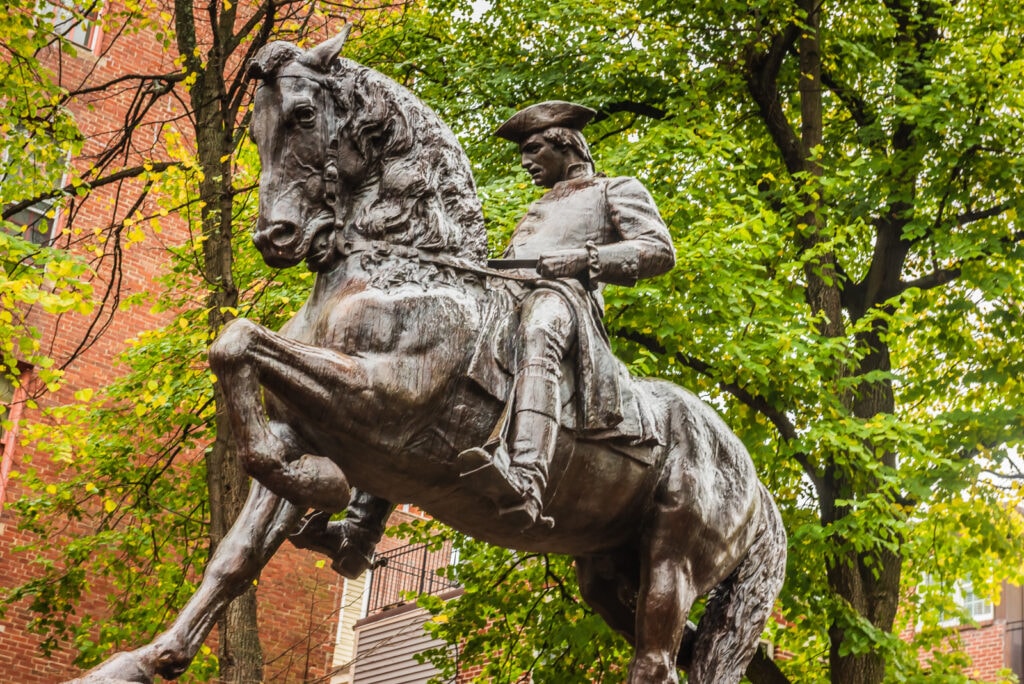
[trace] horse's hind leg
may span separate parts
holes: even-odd
[[[641,568],[641,580],[636,617],[635,655],[629,670],[629,684],[677,684],[676,659],[686,628],[688,614],[697,595],[687,562],[671,542],[671,530],[665,529],[663,524],[656,524],[650,535],[650,541]]]
[[[218,546],[205,571],[200,586],[170,627],[151,643],[132,652],[118,654],[88,673],[80,680],[83,684],[114,680],[149,684],[156,673],[169,680],[178,677],[186,670],[209,633],[230,602],[246,590],[297,523],[303,512],[257,483],[253,483],[247,500],[238,518]]]

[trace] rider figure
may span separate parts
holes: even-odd
[[[506,450],[500,444],[492,454],[472,448],[461,455],[465,464],[489,462],[503,477],[507,487],[497,501],[503,513],[523,516],[525,526],[551,521],[542,515],[542,499],[561,421],[562,400],[560,386],[563,360],[576,349],[608,344],[602,324],[603,302],[600,294],[604,283],[626,285],[667,272],[676,262],[670,235],[649,193],[635,178],[595,175],[593,160],[581,130],[595,114],[593,109],[567,102],[553,101],[532,105],[518,112],[496,130],[496,135],[519,144],[522,164],[537,185],[550,190],[531,207],[516,227],[504,256],[513,260],[536,259],[541,281],[522,298],[516,335],[515,375],[511,393],[510,432]],[[602,415],[583,416],[576,421],[580,427],[613,428],[622,418],[615,407],[603,406],[592,390],[590,400],[584,399],[581,411]],[[616,372],[607,368],[586,368],[587,359],[577,359],[577,392],[587,393],[580,376]]]

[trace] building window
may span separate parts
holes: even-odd
[[[971,619],[977,622],[982,622],[994,619],[994,605],[992,601],[974,593],[972,585],[966,582],[961,589],[960,599],[959,603],[964,609]]]
[[[56,200],[48,199],[39,202],[12,215],[8,220],[13,223],[25,228],[24,238],[33,244],[44,246],[49,245],[52,241],[58,208]]]
[[[961,610],[955,615],[943,615],[939,625],[945,627],[959,626],[965,616],[970,622],[979,623],[989,621],[994,618],[994,605],[992,601],[974,592],[972,582],[958,582],[954,598],[956,604]]]
[[[37,13],[52,25],[53,32],[65,38],[72,43],[88,50],[93,50],[98,30],[96,21],[98,2],[94,0],[40,0],[37,7]]]
[[[6,189],[5,181],[12,179],[10,197],[0,190],[0,207],[5,210],[27,199],[53,193],[52,188],[60,188],[65,185],[70,165],[70,153],[61,151],[56,143],[43,132],[34,133],[22,126],[18,125],[13,127],[6,139],[0,141],[0,189]],[[6,221],[24,229],[20,230],[0,228],[18,234],[33,244],[47,246],[54,242],[63,196],[41,199],[9,216]]]

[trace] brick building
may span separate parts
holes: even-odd
[[[1024,682],[1024,588],[1004,582],[998,604],[976,594],[970,589],[970,585],[962,585],[955,600],[967,619],[963,620],[960,616],[951,616],[940,625],[949,630],[948,649],[957,648],[970,657],[971,665],[968,672],[972,680],[988,682],[1003,681],[1002,676],[1008,670]],[[913,626],[900,636],[909,639],[913,634]],[[923,652],[920,656],[922,664],[927,664],[930,658]]]
[[[333,683],[425,682],[432,670],[414,663],[411,655],[432,645],[420,629],[427,616],[403,600],[402,591],[424,589],[455,597],[459,589],[435,582],[434,570],[452,559],[443,554],[418,556],[420,549],[400,547],[401,543],[388,539],[381,548],[387,564],[369,577],[345,584],[316,554],[285,545],[263,572],[259,584],[260,626],[266,664],[266,680],[283,682],[328,681]],[[46,56],[68,86],[107,82],[125,73],[164,73],[174,71],[173,57],[163,50],[152,29],[113,37],[105,34],[94,24],[72,21],[67,14],[57,27],[80,47],[74,58],[54,51]],[[1011,666],[1018,675],[1024,674],[1024,645],[1021,640],[1024,598],[1018,588],[1006,588],[1003,603],[974,627],[962,627],[957,633],[973,659],[979,680],[993,680],[998,669]],[[139,307],[116,311],[102,337],[69,366],[64,387],[59,394],[42,396],[42,405],[68,402],[76,390],[103,385],[118,373],[114,357],[136,333],[166,324],[171,317]],[[48,659],[39,654],[38,641],[26,627],[32,616],[24,605],[15,606],[0,623],[0,682],[49,684],[78,674],[65,650]],[[15,586],[33,577],[33,560],[17,549],[27,540],[5,504],[23,493],[9,473],[21,467],[24,458],[14,431],[0,436],[0,589]],[[150,292],[157,287],[155,279],[167,262],[167,248],[189,239],[184,223],[172,215],[161,220],[161,230],[124,252],[121,271],[126,292]],[[113,121],[121,121],[132,103],[130,90],[111,97],[99,97],[72,112],[87,139],[83,157],[99,153]],[[69,318],[58,322],[40,313],[33,314],[58,363],[74,353],[89,321]],[[74,249],[81,248],[65,231],[66,216],[45,217],[49,206],[27,208],[19,220],[35,225],[35,239]],[[77,214],[76,226],[108,225],[124,214],[116,186],[101,191]],[[177,103],[168,97],[149,113],[153,148],[161,148],[167,123],[182,114]],[[0,404],[6,405],[9,419],[25,418],[23,394],[0,385]],[[103,611],[102,590],[82,604],[83,612]],[[397,514],[403,520],[419,515],[407,507]],[[45,457],[35,460],[40,467],[48,461]],[[188,135],[187,128],[175,128],[178,133]]]
[[[264,571],[259,582],[258,599],[266,681],[291,682],[328,681],[336,663],[351,658],[342,650],[335,652],[345,583],[319,557],[286,544]],[[39,29],[60,32],[78,47],[73,55],[55,44],[40,53],[41,59],[69,90],[112,82],[127,74],[168,74],[178,70],[156,34],[158,26],[137,31],[102,31],[97,16],[83,22],[57,3],[38,2],[36,22]],[[147,306],[125,307],[109,306],[102,314],[110,317],[100,337],[91,334],[87,317],[54,317],[37,310],[29,311],[29,321],[41,331],[43,344],[59,366],[73,356],[83,338],[92,341],[67,367],[63,387],[54,395],[32,383],[33,368],[23,368],[29,393],[35,394],[41,408],[70,402],[76,391],[104,386],[120,372],[115,359],[132,337],[170,322],[171,313],[155,313]],[[13,218],[18,222],[31,225],[31,240],[84,254],[87,259],[91,229],[116,224],[134,209],[127,200],[141,182],[127,180],[95,190],[88,201],[75,205],[74,234],[68,229],[68,211],[49,202],[31,207]],[[32,456],[32,466],[44,472],[53,467],[48,455],[26,453],[13,429],[0,435],[3,459],[0,471],[0,590],[9,589],[35,577],[38,559],[18,548],[31,539],[19,529],[10,503],[25,494],[16,475]],[[33,616],[26,601],[14,605],[0,621],[0,683],[49,684],[78,675],[67,648],[45,658],[39,651],[39,640],[27,627]],[[149,223],[141,224],[145,239],[125,247],[116,268],[123,294],[159,291],[156,279],[168,262],[168,250],[190,239],[184,220],[171,214],[160,218],[158,234]],[[103,90],[75,101],[71,113],[85,138],[84,148],[70,164],[87,164],[100,154],[138,103],[137,92],[127,85]],[[145,113],[132,147],[120,161],[125,167],[166,156],[168,133],[188,142],[192,136],[179,99],[163,96]],[[39,419],[39,413],[25,407],[26,389],[15,389],[5,382],[0,387],[0,420]],[[102,583],[91,583],[90,592],[80,603],[76,615],[103,616],[106,590]],[[111,280],[115,269],[106,261],[99,261],[98,280],[101,284]],[[70,523],[69,535],[92,533],[84,523]],[[140,207],[141,211],[157,214],[152,198]]]

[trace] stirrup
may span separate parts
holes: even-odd
[[[496,503],[521,501],[524,493],[509,479],[509,457],[505,449],[498,446],[493,453],[479,447],[468,449],[457,455],[460,466],[460,478],[465,478],[473,488]]]
[[[499,507],[499,515],[517,524],[522,531],[539,526],[552,530],[556,524],[552,517],[543,515],[541,503],[531,497],[520,503],[512,506],[504,507]]]

